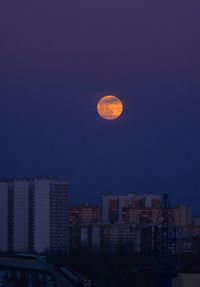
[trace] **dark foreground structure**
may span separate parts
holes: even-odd
[[[29,286],[36,286],[34,282],[34,276],[30,276],[34,274],[34,273],[43,274],[43,277],[47,277],[46,282],[49,276],[54,279],[58,286],[63,287],[90,287],[94,286],[91,280],[85,278],[71,269],[66,267],[55,266],[51,264],[47,264],[46,260],[44,256],[38,257],[33,255],[25,256],[21,256],[9,257],[0,257],[0,270],[9,270],[12,274],[13,279],[17,278],[19,272],[24,271],[29,272]]]
[[[172,213],[168,194],[164,193],[162,199],[161,208],[160,213],[157,224],[155,228],[154,242],[155,264],[155,287],[172,287],[172,280],[177,274],[176,250],[176,230],[175,221]]]

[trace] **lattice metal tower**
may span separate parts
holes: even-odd
[[[171,287],[172,283],[172,279],[176,274],[176,230],[174,214],[169,201],[169,196],[166,192],[162,196],[161,207],[157,221],[154,230],[154,243],[155,265],[155,277],[156,281],[155,283],[155,287]]]

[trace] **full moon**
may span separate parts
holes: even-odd
[[[121,101],[115,96],[111,95],[107,95],[100,99],[97,105],[97,110],[99,115],[104,119],[108,120],[112,120],[116,119],[122,114],[123,110],[123,105]]]

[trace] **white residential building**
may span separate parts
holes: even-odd
[[[69,226],[68,221],[68,184],[56,177],[51,178],[47,177],[38,177],[31,179],[18,179],[10,181],[6,180],[0,181],[0,251],[29,252],[43,253],[47,250],[58,250],[64,252],[68,252],[68,236],[69,238],[68,229]]]
[[[34,195],[34,248],[37,253],[43,252],[47,249],[56,250],[68,251],[68,191],[68,187],[67,183],[56,178],[52,179],[44,178],[39,178],[34,180],[34,188],[35,186]]]
[[[153,193],[146,193],[143,195],[139,195],[131,193],[130,194],[124,195],[119,195],[103,194],[102,197],[102,217],[103,223],[112,223],[123,222],[123,212],[124,208],[128,208],[131,207],[136,209],[145,208],[159,208],[160,206],[161,199],[160,195],[157,195]]]
[[[34,227],[34,250],[39,253],[50,247],[50,181],[47,179],[40,179],[34,181],[34,200],[33,202],[34,206],[33,211],[34,209],[34,223],[33,221]]]
[[[13,250],[17,250],[19,252],[26,252],[28,249],[29,236],[28,232],[29,218],[29,181],[27,180],[15,180],[13,184],[14,188],[13,189],[13,239]]]
[[[1,182],[0,180],[0,250],[4,252],[6,252],[8,249],[8,184],[7,182],[2,180]]]

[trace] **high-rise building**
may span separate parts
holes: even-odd
[[[34,195],[33,208],[34,242],[34,250],[39,253],[44,251],[46,249],[66,251],[67,253],[68,247],[68,221],[69,217],[68,212],[68,184],[64,181],[59,180],[57,177],[50,179],[46,177],[42,178],[34,178]]]
[[[9,202],[8,195],[8,185],[7,181],[3,180],[1,180],[0,183],[0,250],[4,252],[6,252],[8,249],[8,200]]]
[[[145,193],[143,196],[134,194],[122,195],[117,195],[103,194],[102,197],[102,219],[104,223],[112,223],[123,222],[124,220],[124,209],[127,208],[139,209],[150,208],[159,208],[161,199],[160,196],[153,193]]]
[[[160,212],[160,208],[156,207],[157,208],[153,207],[149,208],[150,207],[142,208],[136,208],[131,206],[123,209],[123,213],[122,218],[123,218],[123,222],[132,224],[141,225],[148,225],[146,224],[152,225],[156,224]],[[192,220],[191,207],[187,206],[183,206],[181,205],[174,208],[172,208],[172,213],[174,217],[176,227],[185,227],[192,224]]]
[[[69,226],[68,221],[68,184],[56,177],[51,178],[47,177],[38,177],[31,179],[16,179],[11,181],[7,180],[1,180],[0,185],[0,230],[1,234],[0,239],[0,251],[5,251],[25,252],[29,251],[34,252],[41,253],[47,250],[57,250],[67,252],[68,250],[68,240],[69,236],[68,229]]]
[[[119,210],[120,208],[119,203],[120,199],[123,200],[123,197],[117,196],[118,195],[103,194],[102,199],[102,219],[104,223],[111,223],[118,222],[119,220]]]
[[[142,226],[147,225],[151,225],[155,224],[158,218],[160,210],[159,208],[140,208],[128,207],[123,209],[123,221],[126,223],[128,223]]]
[[[144,207],[147,208],[158,208],[160,207],[161,199],[160,195],[159,195],[152,193],[145,193],[144,196]]]
[[[199,226],[200,228],[200,216],[196,216],[194,217],[193,218],[193,225],[195,226]]]
[[[13,183],[13,209],[12,207],[13,213],[13,239],[14,237],[13,246],[13,250],[24,251],[28,250],[28,241],[29,235],[28,231],[29,227],[29,181],[25,179],[24,180],[18,179],[20,180],[15,180]]]
[[[183,226],[191,225],[192,223],[192,212],[191,207],[182,205],[180,205],[173,209],[174,211],[175,222],[176,226],[185,227]]]
[[[140,251],[140,237],[141,231],[133,226],[135,225],[121,223],[109,224],[101,224],[97,224],[89,225],[85,225],[81,226],[80,231],[80,242],[81,246],[86,247],[95,252],[102,252],[106,253],[119,252],[123,250],[129,252],[133,251],[138,252]]]
[[[90,205],[86,204],[82,204],[82,205],[70,207],[69,210],[69,215],[70,235],[70,245],[71,249],[77,249],[77,246],[80,246],[81,242],[81,226],[90,224],[90,225],[98,223],[101,219],[100,208],[97,206]]]
[[[97,206],[90,205],[86,204],[84,204],[77,206],[73,206],[69,208],[69,219],[70,225],[75,225],[90,224],[100,222],[101,215],[100,214],[100,208]]]

